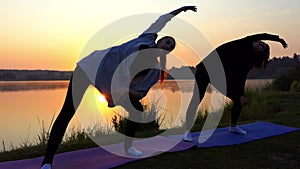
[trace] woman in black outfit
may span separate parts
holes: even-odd
[[[249,36],[226,43],[218,47],[199,63],[196,67],[195,78],[196,82],[194,88],[194,93],[187,110],[186,117],[186,133],[184,139],[186,141],[193,141],[189,131],[192,127],[198,107],[204,96],[207,87],[209,83],[222,93],[232,100],[233,104],[231,111],[231,123],[229,127],[229,132],[232,132],[242,134],[246,134],[248,133],[237,126],[238,120],[240,116],[242,108],[247,102],[244,92],[246,79],[249,72],[253,67],[260,69],[267,66],[270,53],[270,46],[261,40],[267,40],[280,42],[285,49],[287,47],[287,43],[282,39],[279,36],[266,33],[262,33]],[[226,87],[222,88],[222,85],[218,82],[211,82],[207,69],[215,69],[213,61],[217,56],[222,64],[225,75],[226,83]],[[217,72],[221,74],[224,72]]]

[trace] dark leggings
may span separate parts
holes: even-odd
[[[77,67],[74,72],[69,83],[65,100],[63,106],[52,127],[51,130],[44,158],[42,164],[42,165],[46,163],[52,163],[55,154],[61,142],[66,131],[68,125],[70,121],[74,115],[86,90],[91,83],[90,82],[83,71],[78,67]],[[74,88],[76,91],[72,92]],[[75,81],[77,83],[72,83]]]
[[[137,131],[142,118],[143,106],[140,101],[141,97],[134,94],[130,91],[129,93],[129,97],[130,99],[124,103],[122,105],[129,114],[128,118],[126,122],[125,130],[125,134],[124,147],[125,151],[132,146],[133,139]]]
[[[204,66],[203,65],[198,67],[195,73],[196,84],[195,82],[194,88],[193,95],[188,107],[186,114],[186,130],[190,130],[193,126],[196,116],[198,108],[198,107],[204,96],[208,85],[210,82],[208,74]],[[241,113],[242,107],[239,97],[241,96],[235,96],[234,94],[230,94],[233,92],[228,92],[227,95],[232,101],[233,102],[233,106],[231,110],[231,123],[232,125],[236,125],[239,119]],[[227,86],[227,90],[232,88],[229,86]],[[235,91],[233,90],[235,89],[231,90],[229,91]]]
[[[48,142],[44,159],[42,163],[42,165],[45,163],[52,163],[54,156],[57,150],[59,145],[61,142],[68,125],[70,120],[71,120],[75,113],[75,110],[73,105],[72,96],[72,80],[71,78],[70,83],[68,89],[66,98],[63,106],[60,113],[59,114],[54,123],[51,130]]]
[[[66,131],[68,125],[75,113],[77,109],[86,90],[91,83],[82,70],[78,66],[74,72],[72,76],[68,87],[66,97],[63,106],[52,127],[51,130],[44,158],[41,165],[48,163],[52,164],[54,156],[61,142]],[[126,134],[124,148],[129,148],[132,144],[132,140],[140,124],[134,121],[127,120],[125,130],[125,136]],[[139,111],[143,111],[143,107],[139,100],[140,98],[135,97],[135,96],[130,94],[130,100],[134,108]],[[142,113],[129,113],[129,117],[138,118],[135,116],[140,116]],[[124,104],[124,108],[129,112],[133,110],[132,107],[128,106],[130,104]]]

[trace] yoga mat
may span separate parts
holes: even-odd
[[[219,146],[225,146],[239,144],[287,133],[299,130],[299,128],[294,128],[267,122],[260,121],[253,123],[241,125],[239,126],[248,132],[248,135],[243,135],[231,133],[228,132],[228,128],[219,128],[214,131],[211,137],[209,137],[204,143],[198,143],[198,139],[200,132],[191,133],[195,141],[189,143],[182,141],[184,135],[171,135],[166,137],[158,136],[152,137],[152,138],[136,140],[134,144],[137,149],[141,150],[145,153],[143,157],[139,158],[133,158],[125,157],[125,153],[123,151],[123,143],[110,145],[88,149],[56,154],[54,161],[53,169],[105,169],[119,166],[126,163],[142,159],[164,152],[173,152],[186,150],[197,145],[200,148],[205,148]],[[40,169],[40,164],[42,160],[42,156],[37,158],[20,160],[15,161],[1,162],[0,165],[0,169]],[[113,154],[117,152],[121,154],[119,155]]]
[[[196,145],[200,148],[206,148],[218,146],[226,146],[240,144],[252,141],[270,137],[287,133],[299,130],[299,128],[295,128],[276,124],[268,122],[260,121],[256,122],[247,124],[239,125],[240,128],[244,130],[249,134],[245,135],[244,135],[233,133],[228,132],[228,127],[222,128],[217,128],[209,138],[205,141],[201,143],[198,142],[199,137],[201,132],[193,132],[192,134],[193,140],[191,143]],[[181,140],[183,139],[183,135],[171,135],[166,137],[177,140]]]
[[[68,152],[64,153],[56,154],[53,164],[53,169],[106,169],[119,166],[126,163],[133,161],[142,159],[164,152],[173,152],[185,150],[190,148],[196,145],[160,136],[156,136],[151,138],[136,140],[134,144],[136,148],[144,152],[144,154],[141,158],[128,157],[123,150],[123,143],[116,144],[100,147],[82,150]],[[40,164],[42,160],[42,156],[37,158],[20,160],[15,161],[1,162],[0,165],[0,169],[40,169]]]

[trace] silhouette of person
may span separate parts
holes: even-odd
[[[124,149],[127,154],[134,156],[142,156],[144,153],[136,149],[132,144],[132,142],[139,125],[138,119],[143,109],[140,99],[144,97],[152,86],[161,78],[162,81],[165,77],[163,72],[166,64],[166,55],[175,48],[175,39],[169,36],[163,37],[156,42],[157,34],[173,17],[182,12],[190,10],[196,12],[197,8],[194,6],[184,6],[169,13],[160,16],[149,28],[136,38],[117,46],[112,47],[105,50],[96,50],[86,57],[79,61],[72,75],[67,92],[66,98],[63,106],[51,129],[44,158],[41,165],[43,169],[50,169],[52,166],[53,159],[58,147],[61,142],[67,127],[70,121],[74,115],[88,86],[93,85],[105,96],[109,107],[120,105],[128,111],[129,115],[126,124]],[[157,61],[160,56],[160,63]]]
[[[247,102],[244,92],[246,79],[249,72],[253,67],[260,68],[258,69],[265,68],[268,63],[270,52],[270,46],[261,40],[267,40],[279,42],[282,44],[283,48],[287,48],[287,43],[282,39],[279,36],[266,33],[261,33],[247,36],[236,40],[231,41],[221,45],[214,50],[198,64],[196,66],[195,79],[196,81],[192,98],[189,104],[186,115],[186,132],[184,138],[185,141],[191,141],[193,140],[189,131],[193,125],[198,107],[204,96],[207,87],[209,83],[222,93],[232,100],[233,104],[231,111],[231,120],[229,128],[229,132],[243,134],[247,134],[247,132],[241,129],[237,124],[243,107]],[[225,74],[226,84],[225,90],[220,88],[220,84],[211,82],[207,69],[213,67],[215,63],[212,63],[213,57],[218,57],[221,62]]]

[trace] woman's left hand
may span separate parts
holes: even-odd
[[[195,12],[197,12],[197,10],[196,6],[184,6],[183,8],[182,6],[182,11],[186,12],[187,10],[191,10]]]
[[[287,49],[288,45],[285,41],[284,39],[280,38],[280,42],[285,49],[286,47]]]

